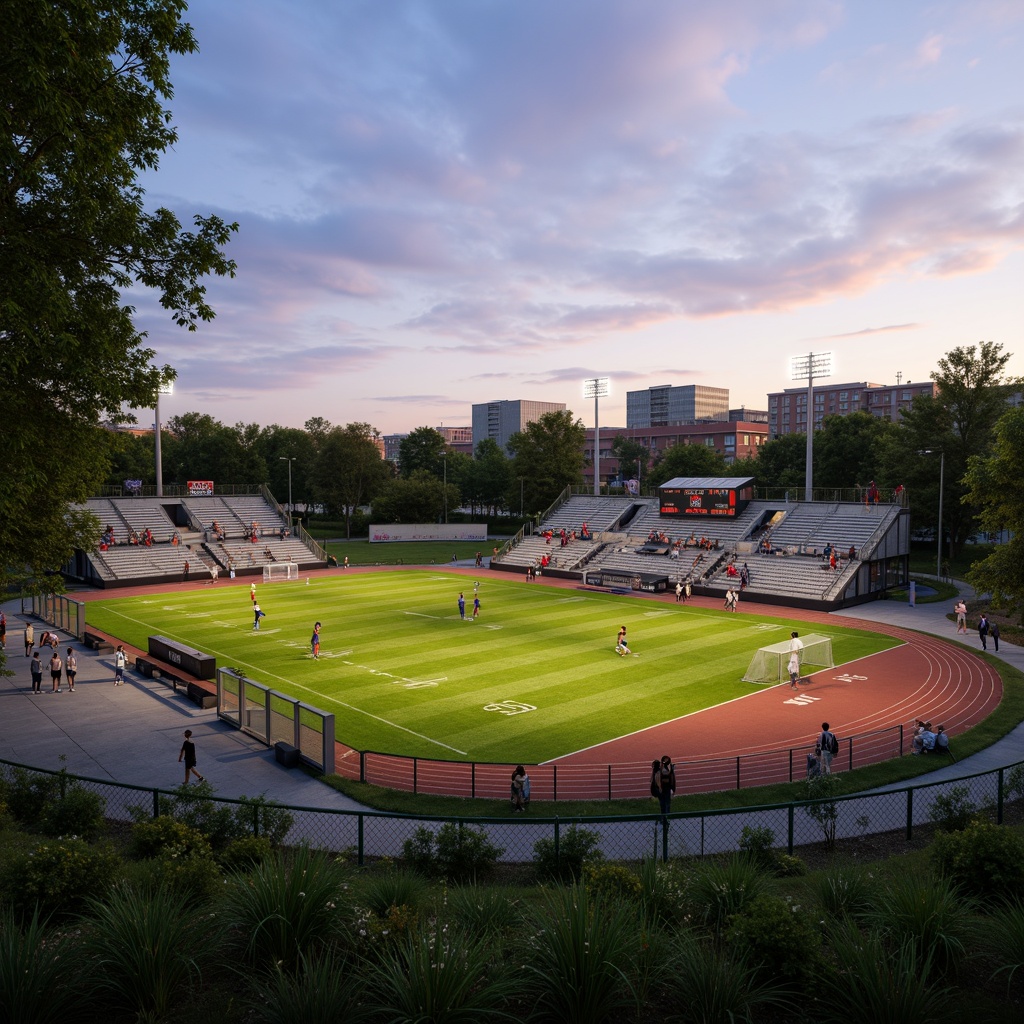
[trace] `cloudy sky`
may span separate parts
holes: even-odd
[[[925,380],[944,351],[985,339],[1014,351],[1013,372],[1024,374],[1022,303],[1024,269],[1024,4],[1017,0],[404,0],[192,0],[189,12],[201,52],[175,61],[173,113],[180,140],[145,184],[150,204],[169,206],[183,218],[212,211],[241,225],[230,247],[239,275],[209,287],[218,318],[189,336],[144,300],[138,306],[159,360],[177,367],[179,381],[161,414],[203,410],[222,420],[299,426],[314,414],[338,423],[366,420],[385,433],[470,422],[471,403],[503,398],[561,401],[592,425],[593,407],[581,398],[584,377],[610,376],[612,395],[602,402],[602,424],[625,424],[625,392],[663,383],[729,387],[732,406],[766,407],[766,392],[791,386],[790,358],[811,351],[833,352],[833,381]]]

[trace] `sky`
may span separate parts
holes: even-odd
[[[200,52],[174,59],[171,111],[179,140],[143,182],[149,207],[168,206],[188,225],[194,215],[215,213],[240,225],[228,249],[238,276],[207,284],[217,318],[192,335],[175,326],[149,295],[131,296],[158,362],[177,368],[175,393],[161,400],[161,418],[197,410],[226,423],[301,426],[314,415],[336,424],[366,421],[386,435],[425,426],[470,425],[472,404],[506,398],[562,402],[591,427],[594,403],[583,398],[584,378],[610,377],[610,396],[601,400],[601,425],[625,425],[625,391],[667,384],[726,387],[733,407],[767,408],[767,393],[794,386],[793,356],[831,352],[833,383],[924,381],[950,349],[988,339],[1015,353],[1008,370],[1024,376],[1024,4],[1018,0],[515,0],[192,0],[188,13]]]

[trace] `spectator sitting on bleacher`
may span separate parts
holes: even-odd
[[[135,530],[130,528],[128,535],[128,541],[129,545],[137,545],[140,543],[138,534]]]
[[[268,560],[272,562],[276,562],[276,558],[273,552],[269,546],[266,546],[264,550],[264,555]]]
[[[144,543],[146,547],[151,547],[153,543],[153,535],[151,529],[147,527],[144,533]]]

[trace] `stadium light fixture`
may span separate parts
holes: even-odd
[[[793,357],[792,362],[792,380],[808,380],[807,401],[805,493],[805,501],[812,502],[813,482],[813,444],[814,422],[814,403],[813,386],[814,380],[832,376],[831,353],[812,353],[805,356]]]
[[[606,377],[589,379],[583,381],[584,389],[584,398],[594,398],[594,453],[593,458],[594,480],[594,495],[599,496],[601,492],[600,475],[600,447],[598,401],[600,397],[608,397],[610,393],[610,379]]]
[[[444,512],[444,522],[447,526],[448,520],[447,497],[447,447],[441,453],[443,464],[443,490]]]
[[[293,530],[293,515],[292,492],[292,464],[295,460],[295,457],[279,457],[280,461],[288,461],[288,523],[289,531]]]
[[[160,384],[156,393],[154,410],[155,414],[154,428],[155,436],[155,459],[156,497],[163,497],[163,492],[162,450],[161,441],[160,409],[160,394],[173,395],[173,381],[167,380]]]

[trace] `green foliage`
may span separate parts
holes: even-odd
[[[694,918],[716,932],[723,929],[732,915],[744,913],[757,899],[766,894],[769,886],[767,875],[745,855],[734,855],[722,863],[711,861],[699,865],[695,871],[687,894]]]
[[[300,1021],[309,1024],[336,1024],[342,1022],[355,1024],[365,1018],[366,1012],[363,1002],[363,982],[333,950],[314,956],[301,956],[295,970],[291,972],[275,968],[269,975],[256,978],[250,1005],[253,1020],[259,1024],[295,1024]]]
[[[624,1019],[635,1004],[635,995],[627,979],[639,943],[640,925],[637,916],[626,904],[593,898],[582,885],[574,884],[545,892],[542,907],[537,914],[535,932],[529,943],[529,955],[521,981],[528,1001],[535,1005],[538,1021],[566,1024],[597,1024]]]
[[[41,843],[29,852],[17,854],[7,862],[0,880],[0,891],[24,918],[30,916],[37,905],[42,915],[70,916],[80,911],[88,898],[102,895],[108,888],[118,864],[116,855],[104,847],[94,847],[79,839],[57,839]]]
[[[664,974],[670,1005],[680,1010],[669,1016],[668,1020],[682,1022],[699,1021],[703,1024],[731,1024],[760,1018],[754,1015],[761,1008],[773,1008],[779,1011],[783,1019],[789,1019],[796,1005],[795,998],[774,979],[766,979],[761,971],[734,952],[709,942],[699,940],[689,932],[682,931],[677,934],[673,954],[666,966]]]
[[[849,917],[858,922],[866,919],[873,905],[879,885],[865,869],[843,867],[826,871],[817,881],[816,894],[826,927],[832,927],[833,923]]]
[[[923,1021],[943,1019],[946,990],[935,988],[929,980],[930,965],[919,960],[912,941],[893,949],[875,932],[864,934],[848,923],[830,934],[830,940],[840,968],[822,975],[819,981],[822,997],[816,1005],[816,1018],[828,1024],[848,1024],[853,1013],[862,1024],[919,1024]]]
[[[244,836],[232,841],[218,856],[218,860],[223,869],[228,872],[237,872],[247,870],[253,866],[264,862],[272,855],[273,847],[269,839],[263,836]]]
[[[175,213],[146,202],[138,175],[153,169],[177,137],[165,104],[171,95],[170,60],[196,49],[191,29],[181,20],[184,5],[173,0],[107,0],[101,11],[89,0],[68,0],[59,4],[7,2],[4,6],[5,64],[19,71],[4,78],[3,186],[0,197],[0,338],[7,358],[0,391],[10,463],[0,497],[0,591],[16,584],[42,594],[61,582],[51,574],[70,558],[76,546],[90,547],[96,518],[68,503],[85,501],[106,472],[108,443],[99,420],[124,421],[124,408],[151,408],[159,383],[174,372],[153,366],[154,350],[145,348],[124,293],[131,288],[151,293],[177,325],[190,329],[214,316],[201,281],[208,275],[230,276],[236,268],[221,252],[236,228],[215,217],[195,217],[193,230],[184,231]]]
[[[269,801],[264,796],[249,797],[242,795],[240,799],[240,805],[234,813],[237,838],[244,838],[250,835],[267,839],[272,845],[283,843],[294,823],[294,817],[290,811]]]
[[[303,956],[310,957],[343,933],[344,925],[345,884],[341,869],[326,855],[301,847],[290,857],[279,852],[267,861],[256,866],[248,876],[233,876],[225,888],[224,906],[226,917],[241,942],[247,960],[257,967],[270,968],[278,965],[290,971],[295,969]]]
[[[742,828],[739,846],[740,851],[749,856],[756,864],[765,869],[772,869],[774,862],[774,851],[775,833],[771,828],[746,825]]]
[[[840,812],[840,804],[835,798],[840,788],[839,780],[833,774],[823,774],[806,780],[806,790],[805,799],[813,802],[803,807],[802,811],[819,826],[826,849],[831,851],[835,846],[837,829]]]
[[[664,450],[651,468],[648,481],[658,486],[675,477],[722,477],[728,475],[728,467],[724,457],[706,444],[690,444],[678,443]]]
[[[929,964],[937,976],[954,975],[966,958],[975,935],[971,903],[963,897],[949,881],[907,872],[897,877],[883,890],[869,918],[890,944],[898,948],[908,946],[913,949],[921,965]]]
[[[583,882],[591,896],[607,899],[624,899],[637,900],[642,896],[643,888],[640,878],[632,871],[621,865],[602,863],[587,863],[583,869]]]
[[[453,888],[447,892],[447,906],[456,924],[463,928],[469,935],[480,938],[496,936],[505,933],[519,924],[522,914],[519,897],[500,887],[472,884]]]
[[[398,1024],[421,1024],[426,1021],[448,1024],[466,1024],[519,1019],[505,1010],[508,998],[517,987],[510,972],[493,969],[488,948],[452,929],[436,924],[415,929],[401,941],[390,946],[379,959],[368,964],[366,1006],[375,1018]]]
[[[63,796],[58,795],[43,805],[38,824],[41,831],[50,836],[75,836],[91,841],[98,837],[104,825],[105,800],[99,795],[76,783],[70,783],[65,787]]]
[[[996,909],[979,932],[979,939],[995,968],[995,977],[1005,973],[1008,987],[1012,985],[1017,974],[1024,966],[1024,899],[1019,894],[1014,896],[1003,906]]]
[[[583,483],[584,451],[586,431],[581,419],[574,419],[571,410],[543,413],[538,420],[528,423],[523,431],[512,435],[508,447],[513,457],[512,477],[523,479],[525,506],[527,510],[544,511],[567,486]]]
[[[929,817],[942,831],[961,831],[977,818],[978,807],[969,797],[970,790],[966,785],[953,787],[947,792],[942,792],[935,797],[929,812]]]
[[[63,1024],[74,1019],[90,1006],[88,999],[83,999],[85,972],[80,949],[79,933],[65,930],[50,931],[35,909],[21,928],[11,907],[2,907],[0,911],[0,1004],[6,1021],[40,1024]]]
[[[459,822],[446,822],[435,832],[421,826],[403,846],[403,855],[410,865],[425,875],[442,877],[455,881],[464,881],[484,877],[492,872],[504,849],[491,843],[485,830],[471,827]]]
[[[1024,884],[1024,840],[1012,829],[975,821],[960,832],[937,833],[932,849],[932,859],[939,873],[967,893],[988,899],[1002,899],[1006,893],[1018,892]]]
[[[821,935],[816,923],[811,921],[805,908],[787,899],[765,894],[756,898],[743,912],[730,917],[724,933],[725,944],[748,963],[761,969],[768,976],[804,985],[817,974],[819,968]]]
[[[140,891],[129,887],[116,887],[105,901],[94,901],[90,904],[88,918],[93,926],[87,930],[86,949],[99,969],[92,976],[91,983],[104,1005],[110,1009],[130,1011],[140,1020],[167,1017],[183,990],[200,979],[200,964],[217,949],[221,933],[220,920],[211,914],[197,919],[182,897],[161,889]]]
[[[534,844],[534,858],[538,873],[543,877],[557,878],[564,881],[579,878],[585,865],[602,861],[604,856],[600,850],[600,833],[574,824],[560,830],[557,843],[554,837],[543,837]]]
[[[641,862],[639,874],[641,885],[640,900],[646,917],[657,924],[677,924],[685,918],[688,899],[688,876],[675,862],[663,863],[653,858],[646,858]]]
[[[125,864],[122,873],[124,879],[140,891],[155,891],[159,889],[185,901],[190,905],[200,907],[212,900],[223,889],[223,879],[218,863],[211,856],[198,853],[187,853],[180,848],[168,847],[154,857]]]
[[[59,793],[58,786],[58,776],[31,772],[21,768],[6,769],[3,781],[3,796],[10,814],[23,826],[35,826],[44,810]]]
[[[136,822],[132,827],[131,855],[138,858],[151,858],[163,856],[171,852],[184,856],[198,855],[208,857],[212,855],[211,847],[202,832],[190,825],[167,815],[161,815],[155,818]]]
[[[352,537],[352,515],[359,506],[370,502],[383,488],[391,475],[390,465],[381,459],[376,443],[381,433],[367,423],[350,423],[343,427],[333,427],[322,440],[319,453],[319,472],[314,480],[313,489],[317,500],[323,503],[330,513],[340,513],[346,520],[346,537]]]
[[[369,876],[361,885],[361,901],[367,908],[380,917],[384,917],[392,908],[405,906],[417,912],[425,899],[426,885],[422,878],[410,872],[397,870],[388,870],[385,874]]]
[[[1024,764],[1018,764],[1011,769],[1006,777],[1005,784],[1005,793],[1011,799],[1020,799],[1024,798]]]

